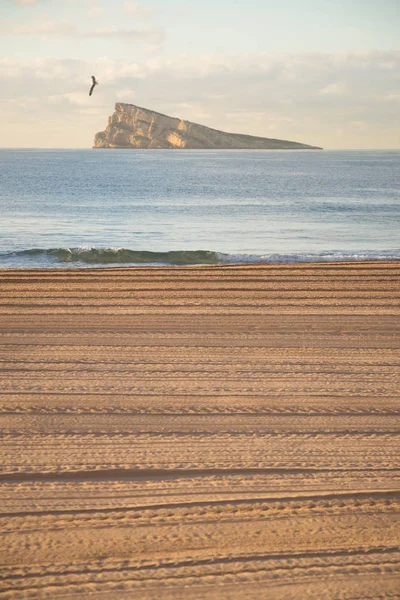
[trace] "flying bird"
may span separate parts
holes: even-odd
[[[91,96],[93,92],[95,86],[99,84],[98,83],[95,78],[95,76],[90,77],[92,78],[92,85],[89,91],[89,96]]]

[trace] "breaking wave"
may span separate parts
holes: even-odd
[[[400,260],[400,250],[348,252],[342,251],[330,251],[315,253],[272,253],[259,255],[235,253],[231,254],[205,250],[187,251],[174,251],[160,252],[133,250],[122,248],[97,248],[77,247],[73,248],[28,249],[12,252],[0,252],[0,265],[14,267],[37,267],[74,266],[96,265],[100,266],[115,265],[169,265],[173,266],[196,265],[243,264],[322,262],[351,261],[378,260]]]

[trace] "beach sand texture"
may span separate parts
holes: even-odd
[[[2,434],[0,442],[0,599],[58,598],[232,600],[253,599],[400,598],[399,454],[400,264],[370,262],[270,266],[29,270],[0,270],[0,418]]]

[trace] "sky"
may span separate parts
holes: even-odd
[[[331,149],[400,149],[400,0],[0,0],[0,118],[3,147],[91,148],[96,131],[104,130],[117,102],[130,103],[226,131],[298,141]],[[92,74],[100,81],[92,96],[88,96]]]

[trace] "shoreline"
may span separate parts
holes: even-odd
[[[372,597],[396,595],[399,575],[400,449],[400,261],[368,261],[166,266],[0,269],[0,493],[0,594],[85,597],[112,598],[214,599],[272,598]]]
[[[81,271],[83,272],[92,270],[96,271],[125,270],[131,271],[181,269],[181,270],[188,269],[233,269],[237,270],[244,269],[271,269],[310,268],[327,267],[342,267],[351,268],[352,266],[363,267],[378,266],[384,268],[391,265],[400,265],[400,258],[385,258],[383,259],[375,259],[324,261],[282,262],[238,263],[182,264],[114,264],[109,266],[106,264],[87,263],[87,266],[68,266],[30,267],[6,267],[0,266],[0,275],[9,273],[14,271],[18,273],[22,271],[31,272],[36,271],[44,273],[54,271],[56,272],[61,271],[70,272]]]

